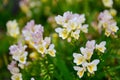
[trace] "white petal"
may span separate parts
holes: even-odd
[[[49,49],[54,49],[54,44],[51,44],[49,47]]]
[[[86,46],[87,48],[94,49],[95,47],[95,40],[90,40],[92,41],[87,41]]]
[[[82,47],[81,46],[80,50],[82,54],[85,54],[86,53],[86,49]]]
[[[77,66],[73,66],[74,70],[78,71],[82,69],[82,67]]]
[[[77,53],[73,53],[73,57],[77,57],[78,55],[81,56],[83,56],[81,54]]]
[[[101,61],[99,59],[95,59],[91,62],[96,65]]]
[[[58,33],[60,33],[62,30],[62,28],[57,28],[54,30]]]
[[[83,24],[85,25],[81,26],[81,30],[85,33],[88,33],[88,25],[87,24]]]

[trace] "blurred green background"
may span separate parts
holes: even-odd
[[[52,76],[51,80],[96,80],[120,80],[120,44],[120,31],[117,32],[117,34],[118,38],[108,37],[105,36],[104,33],[100,34],[92,27],[91,23],[96,20],[99,13],[104,10],[109,8],[104,7],[104,6],[101,0],[30,0],[36,5],[32,6],[28,3],[27,2],[27,7],[26,9],[24,5],[22,9],[19,4],[21,0],[0,0],[0,80],[10,80],[11,75],[7,68],[7,66],[11,61],[11,57],[9,54],[9,46],[17,42],[16,41],[16,40],[6,34],[7,30],[6,25],[7,21],[16,19],[19,25],[20,29],[22,29],[26,24],[26,23],[32,19],[34,19],[37,24],[42,24],[44,27],[44,36],[50,36],[52,37],[52,41],[55,45],[56,51],[57,51],[55,59],[48,56],[47,60],[54,65],[54,72]],[[99,65],[98,64],[98,69],[95,73],[95,75],[93,75],[89,76],[86,72],[82,79],[79,79],[76,73],[78,73],[72,69],[75,64],[73,62],[73,55],[72,57],[73,52],[79,52],[79,48],[85,45],[85,44],[88,39],[93,39],[97,41],[97,42],[106,41],[107,43],[106,48],[107,48],[106,52],[102,55],[96,56],[98,55],[94,55],[93,58],[99,58],[101,61]],[[73,11],[71,12],[80,14],[84,13],[86,18],[86,23],[89,24],[89,30],[88,34],[82,34],[82,32],[80,38],[78,41],[74,41],[71,43],[69,43],[65,40],[63,40],[56,35],[54,29],[59,26],[55,23],[54,17],[58,15],[62,15],[65,11]],[[120,26],[120,0],[114,0],[113,8],[117,10],[117,15],[113,18],[117,21],[117,25]],[[37,65],[37,61],[33,63],[33,67]],[[31,80],[28,78],[23,78],[26,80]],[[23,75],[27,72],[23,71]],[[42,78],[41,78],[37,80],[42,80],[44,79]],[[37,72],[37,67],[35,67],[35,68]],[[28,75],[27,74],[25,75],[29,77]],[[49,79],[45,79],[43,80],[48,80]],[[33,68],[28,68],[31,69]],[[28,73],[30,72],[29,70]]]

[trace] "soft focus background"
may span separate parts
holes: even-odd
[[[11,75],[7,68],[7,66],[11,61],[11,57],[9,54],[9,46],[17,42],[16,41],[15,39],[7,35],[7,30],[6,25],[7,21],[15,19],[18,23],[21,30],[26,24],[26,23],[32,19],[34,19],[37,24],[42,24],[44,27],[44,36],[50,36],[52,37],[52,41],[55,45],[55,48],[57,52],[55,58],[52,58],[48,56],[48,62],[53,64],[54,68],[53,71],[54,71],[51,75],[51,80],[80,80],[73,68],[74,65],[73,60],[73,55],[72,57],[73,52],[79,52],[79,48],[85,45],[86,41],[89,39],[93,39],[97,41],[98,42],[102,41],[106,41],[107,43],[106,47],[107,49],[104,54],[99,56],[99,57],[95,55],[93,58],[96,57],[100,59],[101,61],[99,65],[98,64],[98,69],[95,73],[95,75],[90,75],[86,73],[85,74],[82,79],[83,80],[120,80],[120,31],[117,32],[117,38],[111,37],[107,37],[103,34],[105,33],[100,34],[96,31],[92,25],[91,25],[93,21],[96,21],[97,19],[98,14],[104,10],[109,8],[104,7],[104,6],[101,0],[28,0],[30,1],[25,0],[24,4],[20,3],[23,0],[0,0],[0,80],[10,80]],[[54,17],[58,15],[62,15],[65,11],[73,11],[71,12],[80,14],[84,13],[86,18],[86,23],[90,24],[89,25],[89,30],[88,34],[82,34],[80,35],[80,39],[78,41],[74,41],[70,43],[65,40],[63,40],[56,34],[54,29],[59,26],[55,23]],[[114,1],[113,8],[117,11],[117,15],[113,17],[117,21],[117,25],[120,27],[120,0],[112,0]],[[37,61],[33,63],[33,66],[35,70],[36,71],[31,71],[30,69],[34,69],[33,68],[29,68],[29,70],[26,70],[27,73],[32,73],[37,74],[36,72],[39,68]],[[29,74],[24,74],[26,72],[24,71],[23,71],[23,75],[29,78],[25,78],[24,79],[26,80],[30,80],[29,77]],[[39,76],[35,76],[37,80],[50,80],[46,78],[37,78]],[[46,66],[48,65],[43,65]]]

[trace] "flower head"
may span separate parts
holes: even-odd
[[[113,0],[102,0],[103,3],[105,7],[107,7],[111,8],[113,4]]]
[[[40,25],[35,25],[35,24],[34,20],[30,20],[32,21],[28,22],[24,29],[22,31],[24,37],[28,44],[32,46],[36,46],[34,45],[37,44],[41,43],[41,42],[43,39],[43,30],[44,32],[43,26],[39,24]]]
[[[19,73],[20,70],[19,69],[17,66],[17,65],[16,61],[12,61],[8,66],[8,70],[12,73],[10,74],[14,74]]]
[[[12,37],[17,38],[17,37],[20,33],[19,29],[18,24],[15,19],[14,21],[13,19],[13,21],[8,21],[6,25],[7,27],[7,34]]]
[[[82,25],[85,21],[85,15],[84,14],[78,15],[80,14],[74,14],[71,12],[68,11],[64,13],[63,16],[59,15],[55,17],[55,19],[56,23],[62,26],[62,28],[59,27],[54,30],[59,34],[59,38],[60,37],[63,39],[68,39],[73,38],[77,40],[77,38],[78,40],[80,36],[78,35],[80,35],[80,31],[84,32],[85,33],[89,32],[88,31],[87,27],[88,29],[88,25],[87,24],[83,25]]]
[[[100,28],[104,27],[102,28],[105,29],[105,34],[108,38],[112,33],[113,36],[115,32],[116,33],[119,29],[117,25],[117,24],[108,10],[106,10],[100,13],[98,18],[99,22],[98,27]]]
[[[54,44],[51,44],[48,49],[47,52],[47,53],[53,57],[55,57],[56,50],[54,48]]]
[[[79,76],[80,79],[84,74],[85,70],[85,68],[77,66],[72,67],[75,68],[73,69],[77,71],[77,75]]]
[[[25,64],[26,62],[26,58],[28,54],[28,52],[24,50],[28,47],[25,45],[24,46],[20,43],[17,44],[19,45],[14,45],[10,46],[9,50],[10,48],[10,54],[11,54],[13,59],[20,62],[20,63]]]
[[[43,55],[46,53],[50,54],[53,58],[54,57],[56,52],[56,50],[54,48],[54,44],[51,45],[51,39],[52,38],[48,37],[43,38],[43,34],[44,30],[43,26],[39,24],[37,26],[34,21],[35,20],[30,20],[32,21],[28,22],[24,29],[22,31],[24,37],[26,42],[31,46],[33,46],[31,47],[37,50],[37,52],[38,52],[42,54]]]
[[[92,74],[96,71],[97,71],[97,66],[100,61],[99,59],[93,59],[95,60],[91,61],[91,58],[94,53],[95,48],[96,49],[103,53],[104,53],[104,52],[106,48],[105,49],[106,42],[104,41],[102,41],[99,45],[95,43],[95,40],[90,40],[92,41],[87,41],[85,49],[84,47],[79,48],[81,49],[80,50],[82,54],[77,53],[73,53],[73,56],[74,60],[73,61],[77,66],[72,67],[75,68],[73,69],[77,71],[77,74],[79,77],[80,78],[83,76],[85,71],[87,71]]]
[[[97,64],[101,61],[97,59],[93,60],[92,62],[88,63],[87,64],[87,68],[90,73],[94,73],[94,71],[97,71]]]
[[[107,42],[103,41],[99,44],[100,45],[96,44],[96,49],[103,53],[105,53],[103,52],[107,49],[105,47],[106,43]]]
[[[74,61],[73,62],[77,64],[75,65],[81,65],[84,61],[85,63],[85,59],[83,55],[77,53],[73,53]]]
[[[80,50],[83,55],[84,55],[85,59],[90,60],[93,54],[93,50],[88,48],[85,48],[81,47]]]
[[[22,74],[20,73],[16,73],[18,74],[13,74],[11,78],[13,80],[22,80]]]

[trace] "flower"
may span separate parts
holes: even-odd
[[[35,80],[32,76],[31,80]]]
[[[87,64],[87,69],[90,73],[94,73],[94,71],[97,71],[97,64],[101,61],[97,59],[93,60],[92,62],[88,63]]]
[[[95,40],[91,40],[91,41],[88,40],[86,44],[86,47],[93,50],[95,49]]]
[[[111,8],[113,4],[113,0],[102,0],[103,3],[105,7],[107,7]]]
[[[81,31],[85,33],[88,33],[88,25],[87,24],[83,24],[85,25],[81,26]]]
[[[80,78],[83,76],[85,71],[86,71],[85,68],[77,66],[72,67],[75,68],[73,69],[77,71],[77,74],[79,77]]]
[[[99,20],[103,23],[106,21],[108,21],[112,19],[113,19],[113,18],[109,11],[107,10],[105,10],[99,14],[98,19]]]
[[[17,62],[16,61],[12,61],[8,66],[8,69],[12,75],[11,78],[13,80],[22,80],[22,74],[20,72],[19,68],[17,66]]]
[[[80,54],[76,53],[73,53],[74,61],[73,62],[77,64],[75,65],[81,65],[85,60],[84,56]]]
[[[93,50],[88,48],[85,48],[81,47],[80,50],[83,55],[84,55],[85,59],[90,60],[93,54]]]
[[[7,34],[12,37],[17,38],[17,37],[20,33],[18,25],[19,24],[15,21],[17,20],[12,20],[14,21],[11,20],[9,21],[8,21],[6,25],[7,27]]]
[[[93,52],[95,48],[95,40],[90,40],[92,41],[87,41],[86,46],[85,48],[81,47],[80,50],[83,55],[84,55],[85,59],[90,60],[93,54]]]
[[[22,80],[22,74],[20,73],[16,73],[18,74],[13,74],[11,78],[13,80]]]
[[[19,45],[14,45],[10,46],[9,51],[10,49],[10,54],[11,54],[13,59],[20,62],[20,63],[25,64],[26,62],[26,57],[27,59],[28,52],[24,50],[28,47],[25,45],[24,46],[20,43],[17,44]]]
[[[76,38],[74,39],[79,39],[79,36],[80,30],[75,30],[77,31],[71,32],[71,37]]]
[[[98,27],[100,28],[104,27],[102,28],[105,29],[105,34],[108,38],[111,34],[114,35],[119,29],[117,25],[117,24],[108,10],[104,10],[106,11],[101,12],[98,17],[99,22]]]
[[[96,49],[103,53],[105,52],[106,48],[105,47],[106,43],[107,42],[103,41],[99,44],[100,45],[96,44]]]
[[[110,8],[110,12],[113,17],[116,16],[117,12],[117,10],[116,10],[112,8],[111,10]]]
[[[55,57],[56,50],[54,48],[54,44],[51,44],[48,49],[47,52],[47,53],[53,57]]]
[[[88,29],[88,25],[86,24],[82,25],[85,21],[85,15],[84,14],[78,15],[80,14],[74,14],[71,12],[68,11],[64,13],[63,16],[59,15],[55,17],[55,20],[58,25],[63,26],[61,27],[63,28],[59,27],[54,30],[59,34],[59,38],[60,37],[63,39],[68,39],[69,42],[71,41],[69,40],[70,38],[74,38],[74,39],[78,40],[80,36],[80,31],[84,32],[85,33],[89,32],[88,31],[87,27]]]
[[[63,38],[61,39],[66,39],[68,37],[69,31],[67,29],[57,28],[55,30],[58,34],[59,32],[59,36]]]
[[[20,70],[19,69],[17,66],[17,65],[16,61],[12,61],[8,66],[8,70],[12,73],[10,74],[14,74],[19,73]]]

